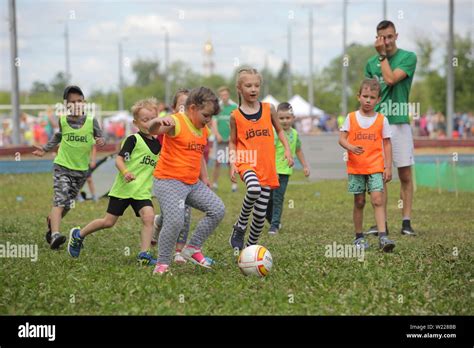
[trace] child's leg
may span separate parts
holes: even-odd
[[[187,241],[190,228],[191,212],[191,208],[188,204],[185,207],[185,217],[183,229],[181,230],[177,240],[176,247],[176,251],[179,252],[182,250]]]
[[[274,190],[271,190],[268,204],[266,214],[266,219],[271,226],[272,221],[273,211],[273,200]]]
[[[247,188],[247,192],[244,198],[243,205],[237,222],[240,227],[244,230],[246,230],[248,223],[249,218],[256,201],[260,197],[262,190],[259,182],[255,172],[250,170],[245,172],[243,176],[244,181]]]
[[[270,187],[261,187],[261,193],[254,205],[253,210],[253,217],[252,222],[250,228],[250,232],[248,240],[246,246],[257,244],[258,239],[264,226],[265,218],[266,211],[269,200],[271,190]]]
[[[186,198],[190,191],[190,185],[187,185],[177,180],[154,180],[153,191],[159,202],[162,214],[164,218],[158,242],[158,263],[169,265],[171,260],[178,236],[180,231],[184,226],[185,204]]]
[[[383,192],[377,191],[375,191],[370,193],[371,198],[371,202],[374,209],[375,216],[377,227],[379,233],[384,232],[382,233],[386,232],[385,216],[384,197]]]
[[[139,214],[143,223],[141,234],[141,252],[145,252],[148,251],[151,245],[152,236],[153,230],[154,210],[152,206],[144,206],[139,210]]]
[[[354,194],[354,199],[353,218],[355,231],[356,235],[358,234],[362,234],[363,222],[363,211],[365,204],[365,192],[362,193]]]
[[[94,200],[95,196],[95,186],[92,178],[91,176],[87,178],[87,182],[89,189],[90,192]]]
[[[272,205],[273,209],[271,224],[271,228],[275,229],[279,229],[283,207],[284,200],[284,196],[288,185],[289,175],[283,175],[279,174],[279,180],[280,186],[276,189],[272,191],[273,193]]]
[[[67,214],[68,210],[65,210],[64,207],[58,206],[53,206],[50,213],[49,217],[50,219],[51,229],[52,233],[57,232],[59,232],[61,219],[63,217]]]
[[[88,235],[94,232],[99,230],[113,227],[119,218],[119,216],[113,215],[109,213],[106,213],[105,217],[101,219],[98,219],[94,220],[88,224],[83,228],[80,231],[80,237],[83,238]]]
[[[198,249],[200,249],[203,244],[214,230],[223,218],[225,213],[225,206],[221,199],[210,189],[199,180],[198,183],[194,185],[187,199],[187,203],[191,206],[205,213],[206,215],[199,222],[188,244]]]

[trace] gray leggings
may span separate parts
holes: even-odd
[[[178,236],[177,243],[180,243],[185,244],[187,241],[190,228],[191,214],[191,208],[189,205],[185,205],[184,211],[185,215],[185,218],[183,227],[181,231]],[[158,225],[161,226],[163,225],[163,213],[160,207],[161,214],[159,216]]]
[[[153,192],[159,202],[164,219],[158,242],[158,263],[170,264],[177,238],[184,225],[185,219],[185,206],[188,205],[205,213],[206,215],[199,222],[188,244],[200,248],[215,229],[224,216],[225,211],[225,207],[221,199],[210,189],[200,181],[193,185],[189,185],[177,180],[167,179],[154,179],[153,188]]]

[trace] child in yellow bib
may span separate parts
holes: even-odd
[[[113,227],[119,218],[130,205],[133,209],[136,216],[141,218],[143,224],[141,234],[141,250],[137,257],[137,261],[143,265],[155,265],[156,261],[149,250],[151,243],[153,229],[154,209],[151,199],[152,175],[161,147],[157,139],[149,134],[146,127],[146,123],[158,116],[158,109],[156,100],[152,98],[136,102],[132,108],[132,112],[134,119],[134,124],[140,131],[126,138],[120,151],[116,158],[116,166],[119,171],[109,193],[109,204],[104,218],[94,220],[81,229],[77,227],[71,229],[68,252],[73,257],[79,257],[84,239],[88,235],[102,229]]]
[[[392,155],[390,138],[391,134],[389,124],[385,116],[374,111],[375,106],[380,100],[380,84],[374,79],[367,79],[362,82],[358,95],[360,106],[359,110],[350,113],[346,119],[340,130],[339,144],[348,151],[347,170],[349,177],[349,192],[354,194],[354,202],[353,217],[355,229],[355,238],[354,243],[356,247],[366,250],[369,246],[362,233],[363,219],[363,211],[365,204],[365,193],[368,189],[371,198],[371,202],[374,208],[378,231],[380,249],[386,252],[392,251],[395,246],[394,242],[388,239],[386,229],[386,214],[383,203],[383,183],[391,180]]]
[[[61,221],[71,209],[80,190],[87,179],[92,147],[96,144],[101,147],[105,144],[100,127],[96,119],[84,113],[85,107],[85,101],[83,91],[77,86],[67,86],[63,94],[63,100],[67,104],[68,114],[59,116],[59,129],[44,147],[35,146],[36,150],[32,154],[41,157],[59,144],[59,150],[53,164],[53,206],[49,215],[46,219],[48,228],[46,235],[46,240],[52,249],[57,249],[66,241],[66,237],[60,233],[60,227]]]

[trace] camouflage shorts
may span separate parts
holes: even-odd
[[[363,193],[367,191],[369,192],[383,192],[383,177],[382,173],[375,173],[367,175],[357,174],[349,174],[348,190],[350,193],[357,194]]]
[[[64,207],[66,210],[70,209],[78,194],[87,179],[87,171],[72,170],[57,164],[54,164],[53,169],[53,188],[54,192],[53,201],[53,206],[58,207]]]

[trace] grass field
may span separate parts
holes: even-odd
[[[398,206],[398,183],[391,183],[389,206],[389,228],[397,246],[393,254],[385,254],[378,251],[375,237],[370,237],[371,248],[362,262],[354,258],[329,258],[325,256],[325,246],[334,242],[345,244],[352,242],[352,196],[346,192],[346,181],[308,182],[300,171],[291,178],[287,192],[282,231],[278,236],[268,236],[266,227],[259,243],[267,246],[273,255],[274,267],[269,276],[263,279],[244,277],[237,267],[228,239],[232,224],[237,216],[244,192],[241,183],[238,193],[231,194],[227,180],[222,179],[219,193],[227,208],[224,220],[205,245],[204,252],[216,260],[217,264],[211,272],[188,264],[172,266],[172,276],[160,277],[152,276],[152,268],[139,268],[134,261],[138,251],[140,223],[130,208],[115,227],[86,238],[80,259],[71,259],[64,247],[59,251],[52,251],[44,240],[45,227],[44,218],[49,211],[52,197],[52,174],[16,175],[0,175],[0,244],[38,244],[38,262],[23,258],[2,258],[0,270],[0,314],[61,315],[348,315],[474,315],[474,294],[473,255],[474,245],[473,228],[474,194],[461,193],[457,199],[453,193],[440,194],[430,189],[419,188],[415,195],[413,228],[420,234],[414,238],[400,235],[400,212]],[[92,219],[103,216],[108,200],[102,199],[97,203],[89,202],[79,203],[63,221],[62,230],[66,234],[72,226],[87,224]],[[365,212],[367,228],[373,221],[373,210],[369,204]],[[193,226],[202,213],[193,211]]]

